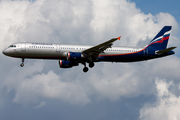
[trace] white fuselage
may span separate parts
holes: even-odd
[[[61,59],[66,58],[68,52],[79,52],[81,53],[82,51],[92,47],[93,46],[79,45],[68,45],[58,44],[40,43],[15,43],[2,52],[8,56],[14,57],[23,58],[47,59]],[[113,47],[105,50],[104,53],[99,54],[102,55],[107,55],[124,54],[137,52],[142,50],[142,48],[123,47]]]

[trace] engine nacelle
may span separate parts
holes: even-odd
[[[84,59],[84,57],[82,53],[72,52],[68,52],[67,55],[67,59],[68,61],[73,60],[81,60],[83,57]]]
[[[78,66],[78,63],[68,61],[64,60],[59,60],[59,67],[62,68],[70,68],[74,66]]]

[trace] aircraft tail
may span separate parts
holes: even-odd
[[[170,33],[172,26],[164,26],[161,30],[153,39],[153,41],[152,39],[147,47],[148,48],[154,49],[157,50],[162,50],[167,48],[168,41],[170,36]]]

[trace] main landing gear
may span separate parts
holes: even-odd
[[[84,67],[83,70],[83,72],[87,72],[89,70],[88,67]]]
[[[90,69],[91,68],[94,67],[94,63],[92,62],[90,63],[89,64]]]
[[[22,68],[24,65],[24,58],[22,58],[22,63],[20,65]]]
[[[87,66],[86,68],[86,63],[84,61],[83,66],[84,64],[83,72],[87,72],[89,69]],[[90,64],[89,62],[89,66],[90,68],[94,67],[94,63],[92,61]]]

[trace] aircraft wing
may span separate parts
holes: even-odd
[[[119,39],[120,41],[121,36],[117,38],[114,38],[101,44],[95,46],[85,50],[82,52],[83,55],[88,58],[97,58],[99,54],[104,52],[104,50],[108,49],[106,48],[111,48],[111,47],[113,44],[112,43],[117,40]]]

